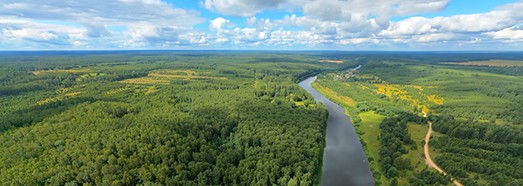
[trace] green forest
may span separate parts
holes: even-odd
[[[344,68],[344,64],[320,63],[317,56],[309,56],[289,54],[273,54],[154,52],[143,52],[130,54],[102,54],[4,55],[0,60],[0,157],[0,181],[7,185],[310,185],[319,183],[325,139],[327,112],[324,106],[315,102],[312,97],[298,86],[295,82],[320,71]]]
[[[505,66],[464,65],[469,61],[486,61],[491,59],[516,60],[523,57],[515,54],[407,53],[339,52],[333,51],[311,52],[185,51],[124,51],[120,52],[70,52],[0,53],[0,185],[282,185],[320,185],[328,114],[327,109],[297,84],[300,80],[319,75],[313,87],[347,111],[364,147],[376,185],[450,185],[455,181],[467,185],[523,185],[523,70],[521,66]],[[434,130],[429,143],[431,157],[448,175],[441,174],[425,164],[424,144],[429,122]]]

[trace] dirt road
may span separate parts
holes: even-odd
[[[429,150],[429,141],[431,136],[432,130],[432,122],[429,121],[428,123],[429,127],[427,133],[425,137],[424,151],[426,162],[427,165],[435,169],[439,172],[445,175],[447,175],[448,174],[436,164],[435,164],[431,158]],[[452,179],[454,184],[458,186],[464,186],[457,180],[455,180],[452,176],[451,179]],[[426,115],[424,112],[424,116],[426,117]]]

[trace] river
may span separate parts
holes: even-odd
[[[374,185],[374,180],[369,165],[358,136],[349,118],[345,113],[344,109],[335,103],[331,101],[312,87],[311,83],[317,79],[317,76],[306,79],[298,84],[312,95],[316,101],[324,104],[327,108],[329,113],[328,120],[328,124],[326,134],[326,146],[323,157],[322,178],[321,186],[361,186]]]

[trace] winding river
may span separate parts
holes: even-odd
[[[322,180],[321,185],[326,186],[361,186],[374,185],[374,180],[368,163],[358,136],[343,108],[335,103],[331,101],[311,86],[311,83],[317,79],[317,76],[306,79],[298,84],[312,95],[316,101],[324,104],[327,108],[329,113],[328,120],[328,124],[326,134],[326,148],[323,157]]]

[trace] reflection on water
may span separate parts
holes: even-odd
[[[328,125],[326,134],[327,138],[326,141],[327,145],[324,152],[322,174],[322,186],[361,186],[374,185],[374,180],[366,157],[358,137],[350,121],[343,108],[328,99],[313,88],[312,89],[311,83],[315,81],[317,77],[311,77],[299,83],[299,85],[311,94],[317,102],[321,102],[327,107],[329,112]]]

